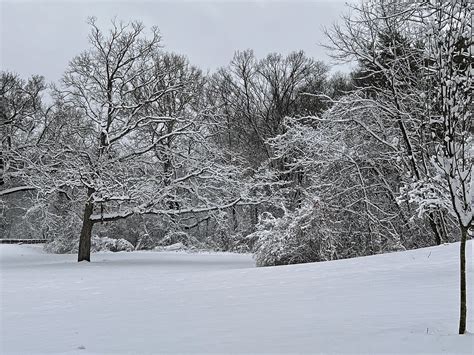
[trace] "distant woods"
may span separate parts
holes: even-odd
[[[205,75],[183,56],[163,51],[158,30],[153,28],[150,35],[140,22],[125,23],[115,20],[111,29],[103,31],[90,19],[90,49],[73,58],[59,83],[47,86],[43,77],[34,77],[26,81],[9,72],[2,72],[2,173],[3,231],[7,237],[20,234],[32,238],[45,237],[49,242],[47,249],[58,252],[78,252],[79,260],[90,260],[91,238],[94,233],[107,237],[119,237],[127,239],[138,248],[155,246],[171,235],[184,233],[204,247],[216,250],[252,251],[254,243],[252,233],[256,232],[260,216],[264,212],[282,215],[284,203],[279,191],[291,188],[292,178],[286,176],[284,159],[277,159],[271,140],[287,131],[286,117],[321,115],[330,105],[328,98],[308,95],[314,93],[332,94],[351,88],[351,78],[338,75],[330,78],[327,66],[298,52],[285,56],[275,53],[258,60],[251,50],[237,52],[229,65],[210,75]],[[46,94],[53,100],[49,105],[42,99]]]

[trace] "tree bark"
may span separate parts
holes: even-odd
[[[461,225],[461,232],[460,255],[460,311],[459,330],[459,334],[465,334],[466,330],[467,306],[466,301],[467,297],[466,292],[466,244],[468,228]]]
[[[93,212],[93,203],[90,198],[93,192],[89,187],[87,196],[88,198],[84,210],[83,222],[80,236],[80,240],[78,254],[78,262],[85,261],[90,262],[91,240],[92,229],[94,222],[90,218]]]

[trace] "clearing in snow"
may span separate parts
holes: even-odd
[[[0,245],[1,289],[1,306],[0,353],[5,354],[71,353],[86,354],[126,353],[137,354],[177,352],[222,353],[275,353],[279,352],[308,353],[472,353],[474,349],[474,335],[457,336],[459,297],[459,243],[411,251],[329,262],[262,268],[256,268],[250,255],[228,254],[142,252],[93,254],[93,263],[77,263],[75,255],[46,255],[39,246],[15,245]],[[472,241],[468,241],[468,331],[473,331]]]

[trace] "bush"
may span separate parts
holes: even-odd
[[[109,251],[114,252],[125,251],[129,252],[134,250],[133,244],[124,239],[115,239],[104,237],[93,236],[91,240],[91,252]]]
[[[165,235],[163,239],[158,242],[158,246],[163,247],[170,246],[174,244],[180,243],[184,245],[185,247],[190,248],[197,248],[201,247],[201,243],[194,237],[184,232],[180,231],[172,231]]]
[[[282,218],[276,218],[268,212],[263,213],[259,218],[257,226],[257,230],[246,238],[256,240],[254,250],[254,256],[257,266],[271,266],[301,263],[331,260],[335,258],[335,249],[333,241],[329,234],[324,231],[321,226],[314,206],[304,206],[291,213],[286,213]]]
[[[110,250],[113,251],[125,251],[129,252],[134,250],[134,248],[132,244],[128,241],[124,239],[116,239],[116,243],[115,248],[117,250]]]

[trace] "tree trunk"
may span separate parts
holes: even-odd
[[[90,262],[91,240],[91,236],[93,225],[93,223],[90,218],[93,212],[93,203],[90,198],[93,192],[93,190],[89,188],[88,191],[88,198],[84,210],[83,222],[80,236],[80,240],[78,254],[78,262],[85,261],[83,260]]]
[[[459,330],[459,334],[464,334],[466,330],[467,304],[466,303],[467,296],[466,293],[466,243],[468,228],[461,225],[461,232],[460,255],[460,313]]]
[[[434,234],[436,245],[441,245],[443,241],[442,240],[442,236],[440,232],[439,226],[437,222],[435,213],[434,212],[430,212],[428,215],[428,218],[430,226]]]
[[[238,228],[238,221],[236,207],[235,205],[231,207],[232,211],[232,232],[235,232]]]

